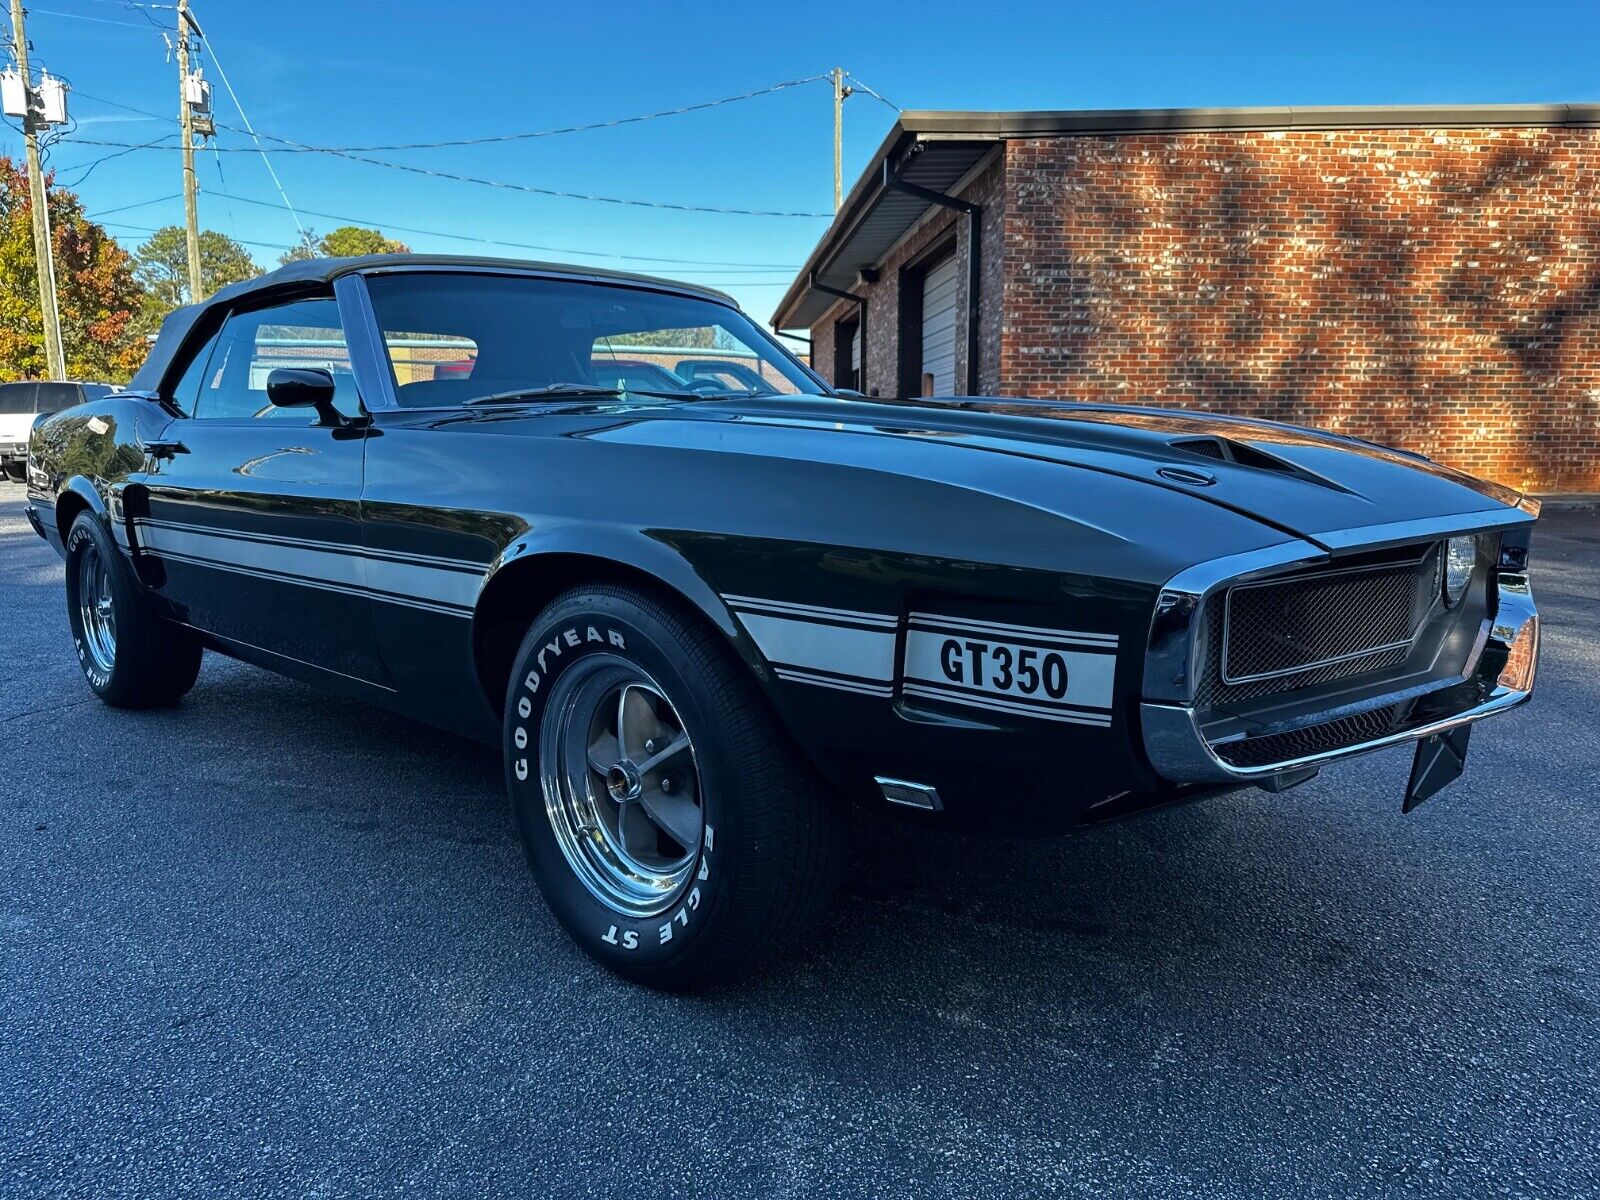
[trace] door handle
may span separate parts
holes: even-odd
[[[188,448],[180,440],[164,440],[158,439],[146,441],[142,444],[148,456],[157,460],[166,459],[173,459],[178,454],[189,454]]]

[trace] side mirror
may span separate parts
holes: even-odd
[[[335,385],[331,372],[322,368],[277,368],[270,372],[267,382],[267,398],[272,405],[285,408],[313,407],[316,411],[322,425],[341,426],[347,422],[334,406]]]

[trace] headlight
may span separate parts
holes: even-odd
[[[1477,540],[1475,536],[1468,535],[1450,538],[1447,547],[1443,586],[1443,596],[1447,606],[1453,607],[1459,603],[1465,594],[1471,581],[1477,558]]]

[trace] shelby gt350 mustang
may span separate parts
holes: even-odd
[[[413,256],[299,262],[173,314],[130,389],[43,420],[29,441],[30,518],[65,559],[70,625],[87,684],[113,706],[168,705],[188,691],[209,648],[498,745],[526,854],[553,912],[589,954],[633,979],[671,987],[727,972],[788,938],[820,910],[841,865],[846,796],[917,810],[923,819],[1063,830],[1233,788],[1290,788],[1334,760],[1417,741],[1407,808],[1461,773],[1470,724],[1528,699],[1540,637],[1526,569],[1536,503],[1410,454],[1295,427],[1175,411],[981,398],[881,399],[835,393],[719,293],[650,279],[526,263]]]

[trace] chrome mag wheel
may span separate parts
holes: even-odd
[[[77,563],[77,600],[84,644],[96,667],[108,677],[114,668],[116,648],[116,620],[108,569],[92,541],[85,544]]]
[[[632,917],[651,917],[669,908],[689,886],[704,830],[702,787],[693,744],[674,706],[661,687],[635,664],[614,655],[598,654],[584,658],[560,676],[548,700],[540,731],[539,759],[546,810],[558,843],[573,871],[594,896],[617,913]]]

